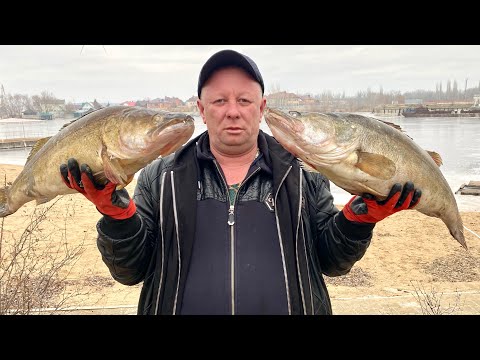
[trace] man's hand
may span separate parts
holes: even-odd
[[[99,212],[115,219],[126,219],[132,217],[136,211],[136,205],[130,197],[126,189],[116,190],[116,184],[109,182],[105,185],[97,184],[94,179],[93,174],[90,168],[87,164],[83,164],[79,167],[78,162],[73,158],[69,158],[67,164],[60,165],[60,172],[63,180],[67,187],[78,191],[94,204]]]
[[[369,194],[365,194],[362,196],[356,196],[352,197],[342,210],[346,218],[351,221],[362,223],[376,223],[393,214],[399,211],[414,208],[419,202],[421,195],[421,190],[415,188],[413,183],[408,181],[402,189],[402,185],[398,183],[394,184],[387,198],[382,201],[376,201],[373,195]]]

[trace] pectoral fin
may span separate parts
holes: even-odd
[[[394,176],[396,171],[396,167],[394,162],[388,158],[382,155],[373,153],[363,152],[358,152],[358,160],[355,166],[364,172],[376,178],[384,180],[388,180]]]
[[[126,186],[129,181],[127,182],[128,178],[121,166],[116,158],[110,157],[106,148],[107,147],[103,147],[101,153],[105,176],[110,182],[124,186]]]

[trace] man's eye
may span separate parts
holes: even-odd
[[[237,101],[241,104],[250,104],[251,102],[247,99],[240,99]]]
[[[221,104],[225,103],[225,100],[223,99],[218,99],[213,102],[216,104]]]

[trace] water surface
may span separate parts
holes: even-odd
[[[473,180],[480,181],[480,133],[480,118],[407,118],[399,117],[378,118],[398,124],[419,145],[424,149],[438,152],[443,160],[443,164],[440,168],[453,192],[457,191],[461,185]],[[40,121],[0,122],[0,139],[7,138],[38,137],[51,136],[57,133],[60,128],[72,119],[54,119],[56,120]],[[0,164],[12,164],[23,165],[31,149],[22,149],[4,150],[0,151]],[[455,195],[460,211],[480,211],[480,196],[464,195]],[[352,196],[332,183],[331,188],[337,204],[345,204]],[[193,138],[207,129],[200,117],[195,117],[195,129]],[[267,133],[272,134],[264,120],[261,124],[261,129]]]

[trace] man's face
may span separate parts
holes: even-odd
[[[204,122],[209,132],[210,145],[222,154],[229,155],[241,154],[250,150],[256,145],[260,124],[267,99],[262,96],[260,85],[241,69],[237,68],[224,68],[214,73],[208,80],[202,90],[201,97],[197,103]]]

